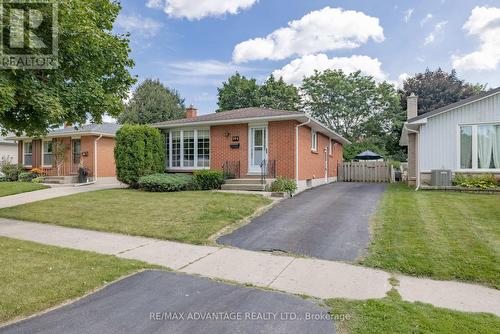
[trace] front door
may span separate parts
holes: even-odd
[[[80,165],[81,157],[81,140],[79,139],[72,139],[72,145],[71,170],[71,174],[77,174]]]
[[[264,160],[267,160],[267,127],[262,126],[260,127],[251,127],[249,133],[250,140],[249,155],[249,173],[261,173],[261,165]]]

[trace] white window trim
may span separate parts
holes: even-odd
[[[52,167],[52,164],[49,165],[45,164],[44,155],[45,157],[44,144],[46,142],[52,142],[52,140],[50,139],[42,140],[41,155],[42,166],[46,168],[48,168]],[[52,155],[53,157],[53,153],[52,151]]]
[[[169,170],[176,171],[174,170],[184,171],[199,170],[210,169],[211,149],[212,144],[210,139],[209,145],[209,166],[205,167],[197,167],[198,159],[198,154],[197,156],[198,146],[197,140],[198,136],[198,131],[208,131],[208,137],[210,138],[210,128],[172,128],[165,132],[169,133],[169,159],[168,164],[166,169]],[[183,167],[184,163],[184,131],[194,131],[194,166],[187,167]],[[172,148],[172,132],[179,131],[180,133],[180,160],[180,167],[172,167],[172,159],[173,155]]]
[[[317,152],[318,136],[316,131],[312,129],[311,130],[311,149],[312,151]]]
[[[332,140],[333,139],[329,138],[329,155],[332,156],[333,156],[333,145]]]
[[[478,126],[485,125],[500,125],[500,122],[486,122],[468,123],[458,124],[457,129],[457,153],[456,172],[463,173],[500,173],[500,168],[489,169],[483,168],[478,168],[478,147],[477,132]],[[466,169],[461,168],[461,145],[460,128],[464,126],[472,126],[472,168]]]
[[[30,143],[31,143],[32,148],[31,151],[31,156],[32,158],[33,159],[33,144],[32,140],[24,140],[22,144],[22,163],[23,167],[32,167],[32,164],[28,165],[25,164],[25,144]],[[32,162],[34,161],[32,160]]]

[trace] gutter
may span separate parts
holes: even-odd
[[[295,162],[295,178],[297,186],[298,188],[299,178],[299,127],[301,127],[310,123],[312,119],[308,118],[306,122],[296,125],[295,130],[295,156],[296,161]]]
[[[97,165],[98,161],[97,156],[97,143],[103,136],[102,134],[95,140],[94,145],[94,182],[98,181],[97,180]]]

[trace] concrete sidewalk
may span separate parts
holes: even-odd
[[[384,297],[391,288],[389,281],[391,274],[379,270],[331,261],[280,256],[265,253],[235,249],[192,245],[154,239],[25,222],[4,219],[0,219],[0,236],[32,241],[45,244],[115,255],[122,258],[134,259],[171,268],[180,272],[214,278],[235,281],[240,283],[275,289],[290,293],[303,294],[319,298],[343,298],[363,300]],[[425,302],[435,306],[470,312],[488,312],[500,316],[500,291],[477,285],[446,281],[437,281],[397,275],[400,284],[397,289],[404,300]]]
[[[102,184],[95,184],[75,187],[73,186],[57,186],[46,189],[12,195],[8,196],[0,197],[0,208],[10,207],[29,203],[59,197],[66,196],[74,194],[107,189],[121,188],[125,187],[119,183],[104,183]]]

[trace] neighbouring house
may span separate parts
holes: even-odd
[[[18,160],[18,149],[17,147],[18,145],[16,141],[6,139],[6,137],[0,137],[0,160],[5,159],[7,159],[15,164]]]
[[[121,125],[110,123],[90,124],[79,126],[69,126],[49,131],[43,138],[34,138],[23,136],[9,137],[8,139],[18,141],[18,161],[27,170],[34,168],[42,169],[49,183],[77,183],[80,166],[88,170],[88,181],[111,182],[116,181],[116,175],[114,155],[115,135]],[[61,159],[57,159],[56,149],[61,155]]]
[[[453,175],[457,173],[472,174],[491,173],[500,179],[500,87],[475,96],[423,114],[418,115],[418,97],[413,95],[408,97],[407,120],[404,126],[400,140],[400,145],[408,147],[408,181],[410,185],[419,186],[430,182],[432,170],[451,170]]]
[[[186,118],[156,123],[152,125],[165,133],[166,141],[166,170],[170,172],[191,172],[195,170],[206,169],[224,170],[227,174],[231,174],[237,180],[229,180],[223,189],[262,190],[263,186],[259,184],[260,178],[266,178],[267,183],[278,176],[296,180],[299,190],[309,187],[336,181],[338,163],[342,161],[343,145],[351,143],[327,127],[302,112],[287,111],[262,108],[246,108],[197,116],[197,110],[191,106],[186,110]]]

